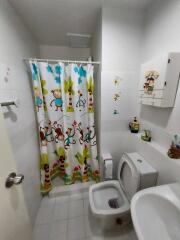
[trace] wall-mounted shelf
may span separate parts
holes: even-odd
[[[141,137],[142,132],[141,132],[137,134],[131,134],[136,138],[137,138],[140,143],[145,144],[146,144],[151,147],[157,151],[163,156],[164,156],[164,158],[170,161],[174,162],[179,165],[180,165],[180,159],[175,159],[171,158],[167,155],[168,149],[165,147],[161,145],[157,142],[152,140],[151,142],[147,142],[142,140]]]

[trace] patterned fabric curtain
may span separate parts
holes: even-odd
[[[59,177],[63,178],[65,184],[71,184],[78,180],[85,182],[89,180],[90,178],[96,181],[100,181],[99,166],[97,152],[94,119],[93,93],[94,89],[93,70],[93,66],[89,64],[85,66],[74,64],[68,64],[67,67],[64,63],[52,64],[44,62],[37,63],[36,61],[30,61],[30,65],[32,74],[33,86],[38,123],[40,144],[41,160],[40,168],[41,170],[41,190],[44,194],[49,192],[52,188],[52,179]]]

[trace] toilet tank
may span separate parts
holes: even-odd
[[[157,182],[158,172],[145,160],[142,156],[135,152],[136,153],[127,153],[128,156],[132,161],[136,167],[140,175],[140,181],[139,190],[145,189],[146,188],[155,186]]]

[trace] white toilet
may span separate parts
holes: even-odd
[[[118,224],[122,226],[129,222],[130,218],[130,203],[131,199],[136,192],[142,189],[154,186],[156,185],[157,178],[158,174],[156,170],[148,163],[144,159],[144,158],[137,153],[124,153],[119,163],[118,172],[118,180],[111,180],[102,182],[91,186],[89,190],[89,195],[90,207],[93,215],[101,220],[102,225],[105,229],[109,229]]]

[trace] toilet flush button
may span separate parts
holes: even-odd
[[[141,159],[137,159],[138,162],[141,163],[142,163],[142,160]]]

